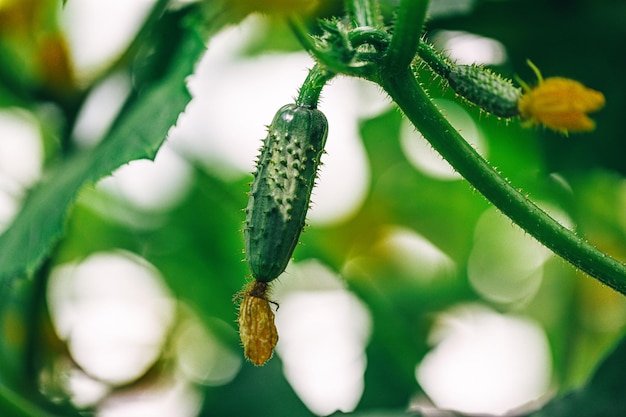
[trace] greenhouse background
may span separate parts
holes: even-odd
[[[436,153],[379,87],[362,79],[338,76],[324,88],[319,108],[329,119],[329,134],[304,231],[289,266],[271,290],[280,338],[273,358],[262,368],[245,361],[237,330],[236,295],[251,277],[243,256],[244,207],[259,149],[276,109],[293,100],[314,62],[280,15],[256,13],[213,29],[217,2],[120,1],[68,0],[64,6],[54,0],[0,1],[0,272],[0,409],[39,410],[29,415],[164,416],[301,416],[352,413],[356,416],[434,415],[526,415],[575,388],[583,394],[548,416],[572,415],[571,410],[605,409],[606,416],[623,416],[617,379],[595,371],[620,340],[626,321],[624,296],[592,279],[546,249],[499,212]],[[456,1],[432,0],[426,27],[426,38],[458,64],[481,63],[506,76],[534,84],[537,78],[526,62],[529,58],[545,76],[568,76],[604,93],[607,106],[592,116],[598,126],[593,132],[567,135],[491,116],[456,96],[439,77],[423,86],[452,125],[510,182],[561,223],[612,257],[626,260],[626,172],[623,118],[626,96],[621,54],[626,44],[626,4],[616,1]],[[326,0],[315,9],[322,16],[340,13],[341,2]],[[173,76],[182,73],[192,98],[187,106]],[[188,27],[205,36],[206,51],[188,42]],[[584,389],[593,374],[606,383],[599,392]],[[159,100],[143,101],[135,114],[132,106],[151,88]],[[606,366],[618,374],[626,360],[622,354]],[[163,146],[149,137],[160,129],[168,134]],[[19,277],[11,269],[24,255],[26,267]],[[104,175],[110,161],[124,160],[111,175]],[[10,240],[19,233],[29,244],[17,248]],[[398,1],[381,1],[384,11],[393,10]],[[126,151],[124,141],[136,140],[136,149]],[[178,105],[184,112],[162,116]],[[110,135],[119,126],[129,135]],[[148,126],[134,137],[133,126]],[[106,140],[119,144],[101,151]],[[157,152],[154,161],[139,155]]]

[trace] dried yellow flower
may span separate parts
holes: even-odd
[[[528,121],[530,125],[541,124],[551,129],[565,133],[572,132],[592,131],[595,127],[595,122],[589,118],[588,113],[596,111],[604,106],[605,99],[602,93],[586,87],[578,81],[559,77],[552,77],[544,80],[539,71],[532,63],[528,62],[536,74],[539,82],[537,86],[532,88],[522,83],[525,92],[519,100],[518,106],[521,116]]]
[[[238,321],[240,337],[244,348],[244,354],[251,362],[258,366],[265,364],[272,356],[274,348],[278,340],[278,334],[274,322],[274,314],[267,298],[267,294],[269,287],[266,282],[255,281],[250,287],[243,292],[243,299],[240,306]]]

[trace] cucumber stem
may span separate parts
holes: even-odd
[[[398,10],[395,24],[390,44],[384,59],[383,67],[387,70],[393,70],[393,72],[401,72],[410,66],[417,51],[429,1],[427,0],[401,0]]]
[[[382,21],[379,9],[378,1],[374,0],[345,0],[345,6],[347,13],[351,18],[354,27],[361,27],[366,26],[378,28],[382,27]]]
[[[420,58],[427,63],[430,68],[439,75],[447,79],[453,65],[438,51],[431,45],[423,39],[420,39],[417,51]]]
[[[406,68],[405,72],[397,72],[389,77],[384,71],[379,83],[414,125],[438,152],[473,186],[505,215],[544,245],[576,267],[622,294],[626,294],[626,265],[606,254],[560,224],[518,191],[469,145],[433,104],[410,70]]]
[[[328,70],[323,66],[317,63],[309,72],[301,88],[300,88],[298,97],[295,103],[299,106],[316,109],[320,98],[321,92],[326,83],[335,76],[335,73]]]

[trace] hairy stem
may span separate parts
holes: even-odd
[[[379,10],[379,3],[375,0],[346,0],[345,2],[346,10],[351,19],[354,26],[359,27],[367,26],[377,28],[382,27],[382,21]]]
[[[578,268],[621,293],[626,295],[626,265],[607,255],[561,225],[514,188],[469,145],[432,103],[425,92],[418,84],[410,70],[406,70],[389,76],[383,71],[379,83],[399,106],[414,125],[430,143],[461,175],[503,213],[540,242]]]
[[[335,75],[334,73],[329,71],[320,64],[316,64],[310,71],[301,88],[296,102],[297,105],[314,109],[316,108],[319,101],[321,92],[326,83]]]
[[[391,41],[384,60],[384,67],[388,69],[394,69],[398,71],[402,71],[410,65],[416,53],[420,39],[421,29],[426,16],[426,12],[428,4],[428,0],[401,0],[396,19]]]
[[[442,77],[447,78],[450,73],[452,64],[441,54],[437,51],[428,43],[422,39],[420,39],[417,52],[420,58],[426,62],[432,70]]]

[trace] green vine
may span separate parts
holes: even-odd
[[[321,91],[328,81],[333,78],[335,74],[329,71],[322,65],[316,64],[310,71],[301,88],[297,99],[296,104],[300,106],[316,109],[320,98]]]
[[[363,27],[367,26],[377,28],[382,27],[383,22],[380,13],[380,8],[377,2],[370,0],[352,0],[350,1],[346,1],[346,10],[349,16],[351,16],[352,24],[357,27]]]
[[[623,294],[626,294],[626,265],[605,254],[560,224],[518,191],[472,148],[432,103],[409,70],[398,76],[381,80],[382,86],[426,139],[454,168],[458,172],[505,215],[547,247],[580,269]]]
[[[429,1],[401,0],[391,34],[380,28],[381,18],[373,18],[370,13],[378,8],[376,2],[369,0],[352,0],[346,2],[346,8],[351,14],[352,26],[346,26],[337,21],[324,24],[326,37],[314,41],[303,31],[303,26],[292,22],[292,28],[305,47],[316,59],[319,65],[341,74],[365,78],[381,86],[432,146],[478,191],[516,224],[554,252],[581,270],[621,293],[626,295],[626,265],[603,252],[560,224],[516,189],[473,149],[433,104],[411,69],[412,63],[424,62],[435,73],[445,79],[458,94],[486,111],[505,118],[518,116],[521,91],[508,80],[480,66],[454,65],[420,37]],[[583,111],[566,115],[580,119],[565,125],[558,125],[559,116],[552,108],[545,109],[536,103],[528,103],[533,121],[547,119],[546,126],[567,133],[568,128],[590,125],[577,122],[586,118],[585,112],[597,110],[604,102],[600,93],[586,89],[576,81],[559,78],[549,86],[554,90],[563,84],[567,91],[542,91],[524,88],[526,102],[530,101],[529,92],[539,96],[549,94],[563,101],[594,101]],[[337,47],[345,47],[344,54],[337,51]],[[569,93],[575,83],[574,93]],[[548,83],[541,80],[540,86]]]
[[[390,44],[384,58],[383,69],[393,71],[391,73],[400,72],[409,67],[417,51],[421,34],[421,29],[425,20],[428,4],[428,0],[402,0],[398,9],[396,20]]]

